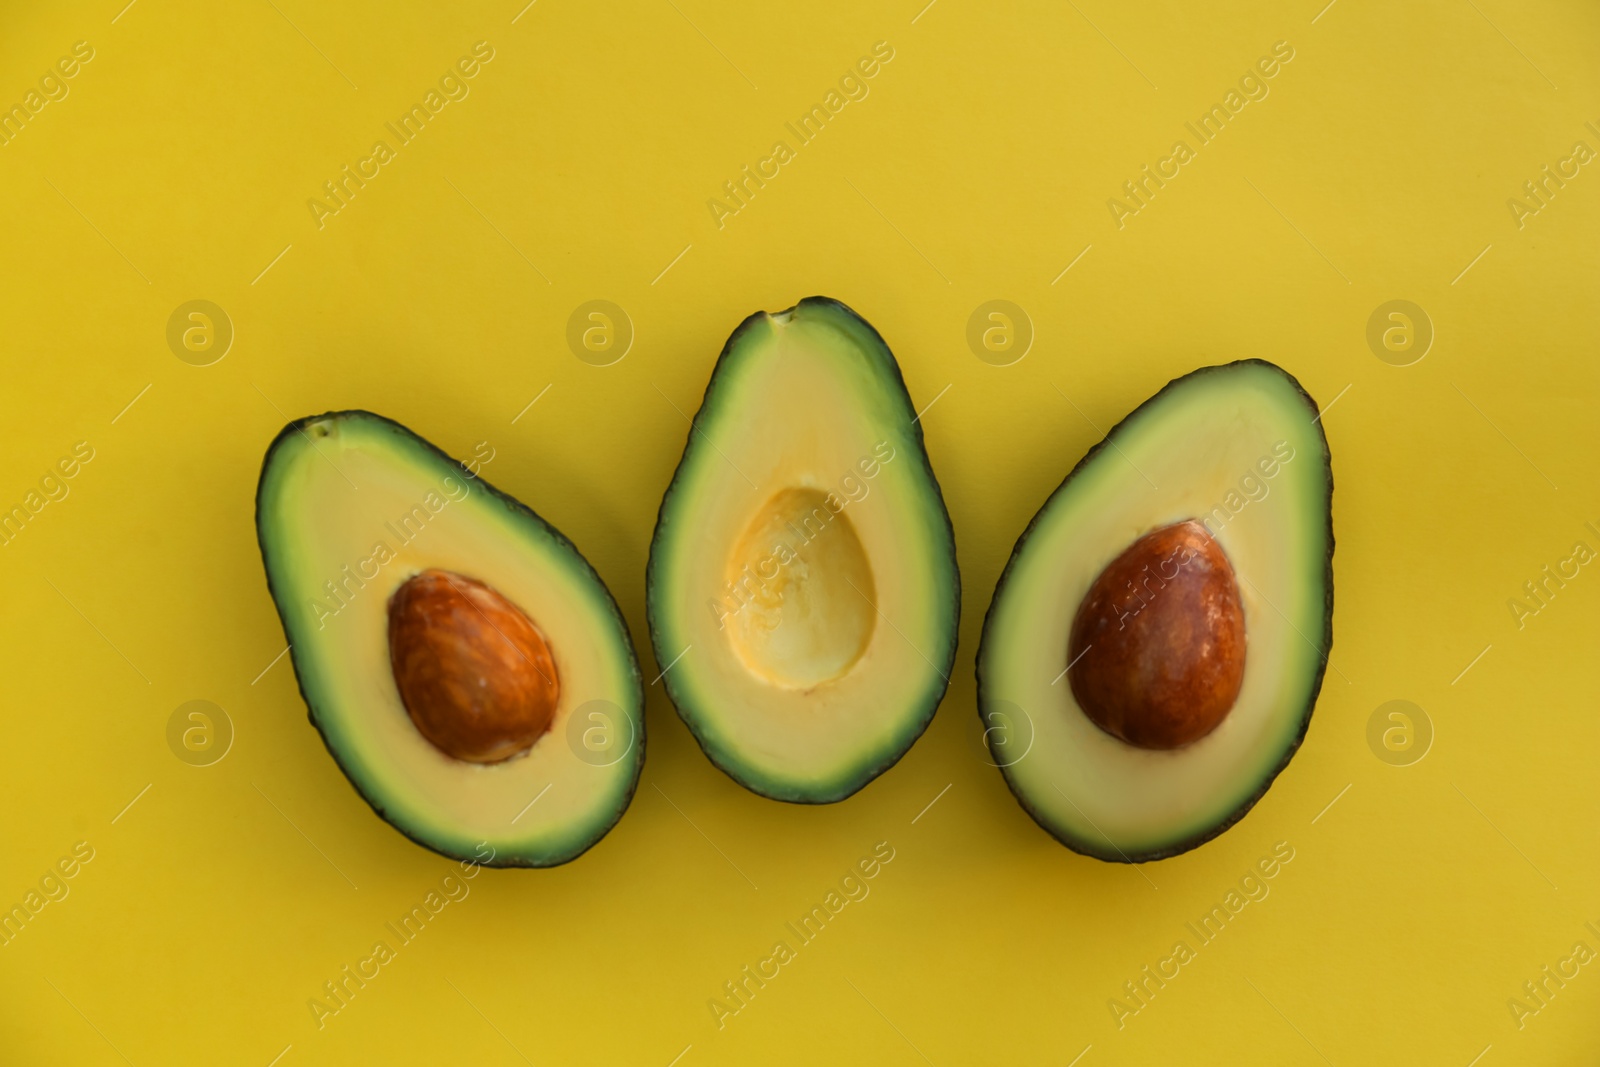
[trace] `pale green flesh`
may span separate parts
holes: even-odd
[[[362,412],[347,412],[315,419],[279,439],[266,464],[258,499],[258,527],[266,568],[313,720],[350,781],[377,812],[410,837],[446,855],[482,859],[492,848],[496,864],[544,866],[569,860],[600,838],[625,808],[643,761],[642,693],[631,643],[607,591],[582,557],[545,522],[495,493],[400,426]],[[526,754],[495,764],[472,764],[447,757],[418,733],[399,698],[388,657],[387,606],[393,591],[414,573],[436,567],[483,581],[519,607],[543,631],[555,659],[561,691],[553,725]],[[616,744],[601,757],[578,758],[590,711],[606,709],[589,701],[608,701]],[[329,595],[328,581],[344,585],[343,600]],[[394,556],[378,563],[380,543]],[[572,729],[579,708],[584,722]]]
[[[1003,770],[1020,799],[1047,829],[1079,850],[1111,859],[1138,859],[1196,841],[1235,818],[1267,785],[1299,740],[1322,674],[1329,581],[1328,471],[1324,443],[1305,395],[1275,367],[1249,362],[1200,373],[1176,383],[1129,418],[1044,505],[998,588],[980,651],[981,700],[990,725],[1014,730]],[[1237,703],[1213,733],[1179,750],[1154,751],[1135,748],[1098,729],[1075,703],[1065,672],[1070,625],[1086,591],[1105,566],[1143,534],[1178,521],[1211,518],[1209,527],[1235,568],[1245,615],[1247,650],[1244,680]],[[1294,452],[1269,479],[1256,466],[1276,448]],[[1248,473],[1267,489],[1262,499],[1249,500],[1240,485]],[[1232,516],[1214,509],[1249,501]]]
[[[913,420],[915,415],[887,348],[865,323],[832,301],[808,300],[789,312],[756,318],[743,327],[718,365],[675,479],[663,504],[651,553],[649,599],[652,636],[673,702],[713,761],[747,787],[772,798],[826,803],[848,796],[899,758],[926,726],[945,688],[954,652],[959,591],[948,519]],[[727,558],[759,509],[779,491],[793,487],[835,493],[872,569],[874,624],[864,651],[844,673],[807,690],[774,685],[741,662],[710,604],[725,591]],[[876,452],[894,456],[866,478],[858,465]],[[866,495],[852,500],[842,479],[852,473]]]

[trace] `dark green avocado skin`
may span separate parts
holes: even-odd
[[[614,817],[584,849],[552,863],[534,863],[516,857],[496,855],[487,859],[474,854],[456,854],[420,838],[390,818],[381,799],[364,789],[329,742],[314,711],[315,705],[291,650],[297,688],[307,708],[307,718],[351,787],[378,817],[409,840],[427,850],[453,860],[495,868],[560,866],[577,858],[604,839],[625,814],[637,790],[645,754],[645,716],[638,716],[637,763],[627,792]],[[305,426],[328,419],[358,418],[387,424],[429,450],[448,466],[459,466],[459,461],[397,421],[362,409],[348,409],[303,417],[285,424],[266,450],[258,480],[255,511],[258,545],[265,563],[269,550],[262,523],[262,492],[275,451],[286,440],[305,433]],[[617,623],[628,640],[628,648],[639,706],[643,708],[643,681],[626,621],[597,572],[565,535],[516,498],[502,491],[478,474],[475,483],[508,509],[526,515],[542,526],[574,553],[598,586],[605,590]],[[274,588],[270,568],[264,567],[269,591],[287,642],[292,641],[278,590]]]
[[[1120,429],[1171,390],[1191,380],[1239,366],[1254,365],[1269,368],[1288,380],[1304,403],[1317,428],[1321,451],[1319,459],[1326,487],[1323,512],[1326,517],[1325,603],[1321,634],[1314,635],[1321,654],[1297,732],[1276,766],[1262,779],[1259,788],[1214,827],[1162,847],[1131,854],[1119,850],[1097,851],[1057,834],[1023,794],[1002,771],[1002,777],[1018,803],[1038,825],[1069,850],[1107,862],[1142,863],[1171,858],[1196,848],[1229,830],[1251,810],[1287,766],[1304,741],[1323,682],[1333,639],[1334,577],[1333,570],[1334,536],[1332,512],[1333,478],[1330,453],[1316,402],[1292,374],[1268,360],[1247,359],[1198,369],[1172,380],[1117,423],[1073,468],[1049,496],[1021,534],[996,585],[980,637],[975,669],[980,723],[987,724],[991,700],[984,675],[984,643],[988,638],[990,619],[1013,566],[1034,529],[1062,487],[1066,486],[1097,454],[1116,438]]]
[[[926,710],[903,750],[888,753],[853,787],[833,795],[810,797],[780,794],[719,757],[700,735],[693,720],[683,712],[684,698],[676,689],[670,672],[662,679],[670,701],[711,763],[748,790],[769,799],[796,804],[831,804],[851,797],[897,763],[928,728],[948,688],[958,644],[961,594],[954,533],[940,485],[929,460],[920,421],[911,423],[917,460],[938,502],[938,513],[943,516],[944,534],[950,547],[949,560],[954,579],[952,615],[955,620],[947,646],[929,653],[944,681],[928,698]],[[700,411],[704,411],[720,371],[746,333],[762,322],[769,312],[757,311],[746,317],[728,337],[711,372],[701,404],[687,434],[684,451],[659,507],[646,573],[647,617],[652,645],[658,663],[667,663],[674,653],[665,649],[649,604],[658,594],[656,547],[664,524],[671,514],[673,501],[696,430]],[[818,308],[864,327],[888,355],[885,369],[892,374],[892,383],[909,408],[914,411],[901,369],[886,341],[870,323],[843,302],[826,296],[809,296],[778,315],[806,308]]]

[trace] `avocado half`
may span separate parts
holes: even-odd
[[[976,666],[979,708],[992,755],[1021,806],[1047,831],[1074,851],[1109,861],[1139,862],[1175,856],[1217,836],[1245,815],[1285,767],[1305,736],[1324,674],[1332,639],[1333,579],[1332,476],[1329,452],[1315,402],[1289,373],[1267,361],[1247,360],[1198,370],[1171,382],[1124,419],[1073,468],[1024,530],[997,585],[983,628]],[[1103,728],[1083,706],[1081,674],[1097,650],[1076,651],[1075,623],[1102,575],[1152,533],[1181,529],[1212,539],[1231,564],[1243,616],[1242,674],[1231,707],[1209,733],[1173,748],[1140,747]],[[1104,627],[1103,650],[1145,610],[1153,626],[1180,597],[1146,569]],[[1145,662],[1113,665],[1139,683],[1167,680],[1170,665],[1146,648]]]
[[[634,792],[644,761],[643,694],[639,668],[625,622],[602,580],[569,540],[524,505],[476,476],[483,460],[460,463],[396,422],[358,409],[302,418],[284,427],[267,451],[257,492],[256,524],[268,585],[282,621],[301,693],[327,748],[352,785],[378,815],[415,842],[446,856],[492,866],[550,866],[570,861],[596,843],[621,818]],[[505,682],[498,674],[539,671],[560,691],[543,710],[547,724],[536,740],[509,758],[479,761],[449,755],[421,732],[400,689],[394,607],[427,576],[442,577],[443,596],[463,598],[410,617],[414,628],[430,625],[446,639],[408,645],[412,673],[465,685],[466,701]],[[516,636],[512,623],[531,626],[544,657],[535,661],[505,643]],[[440,647],[456,662],[438,662]]]
[[[910,397],[895,359],[879,334],[852,310],[832,299],[812,297],[781,313],[754,313],[736,328],[717,361],[676,472],[663,498],[651,546],[647,577],[647,609],[653,647],[671,701],[711,761],[745,787],[768,798],[799,803],[829,803],[849,797],[897,761],[927,727],[947,687],[956,649],[960,596],[953,532]]]

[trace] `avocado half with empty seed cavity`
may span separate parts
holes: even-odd
[[[749,789],[775,800],[825,804],[849,797],[898,760],[927,727],[946,689],[956,647],[960,597],[953,533],[924,445],[920,425],[895,359],[878,332],[842,303],[814,296],[783,312],[750,315],[727,340],[688,434],[686,449],[661,504],[647,568],[647,609],[654,649],[670,699],[712,762]]]
[[[377,814],[414,841],[447,856],[493,866],[551,866],[569,861],[593,845],[618,821],[632,797],[644,760],[643,694],[639,669],[625,622],[602,580],[569,540],[524,505],[488,484],[478,473],[494,453],[459,463],[399,424],[362,410],[303,418],[286,426],[267,451],[257,492],[257,533],[268,580],[311,720],[346,777]]]
[[[1139,862],[1177,855],[1218,835],[1246,814],[1287,764],[1305,735],[1322,681],[1332,640],[1332,476],[1329,452],[1315,403],[1292,376],[1270,362],[1249,360],[1199,370],[1173,381],[1120,422],[1065,478],[1023,532],[995,589],[977,656],[979,710],[991,753],[1018,801],[1041,826],[1069,848],[1108,861]]]

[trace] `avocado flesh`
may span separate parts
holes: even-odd
[[[571,860],[598,841],[622,817],[643,765],[642,684],[627,627],[601,579],[567,539],[528,509],[402,426],[365,411],[345,411],[302,419],[285,427],[267,451],[257,495],[257,530],[268,582],[282,621],[301,690],[315,725],[342,771],[375,812],[414,841],[447,856],[500,866],[550,866]],[[494,764],[470,763],[447,756],[423,737],[405,711],[391,667],[388,642],[389,598],[405,580],[433,567],[490,584],[531,618],[549,641],[562,684],[551,727],[524,753]],[[586,729],[614,730],[613,751],[580,759]],[[589,720],[597,709],[616,721]]]
[[[987,614],[977,661],[980,716],[1022,732],[1007,752],[988,731],[995,757],[1017,799],[1041,826],[1073,850],[1110,861],[1137,862],[1179,854],[1221,833],[1251,809],[1293,755],[1309,723],[1331,645],[1332,587],[1331,465],[1316,406],[1292,376],[1267,361],[1251,360],[1202,369],[1172,382],[1122,421],[1080,462],[1048,499],[1018,541]],[[1182,748],[1164,751],[1136,748],[1099,729],[1076,704],[1065,672],[1071,623],[1083,596],[1108,563],[1146,532],[1191,518],[1204,523],[1234,566],[1244,611],[1247,652],[1239,698],[1213,732]],[[1018,758],[1021,741],[1032,745]]]
[[[724,346],[660,510],[647,571],[647,605],[654,651],[672,702],[712,762],[749,789],[775,800],[829,803],[850,796],[899,759],[926,728],[947,686],[957,640],[959,585],[950,523],[899,368],[881,337],[853,311],[836,301],[813,297],[779,314],[756,313],[741,324]]]

